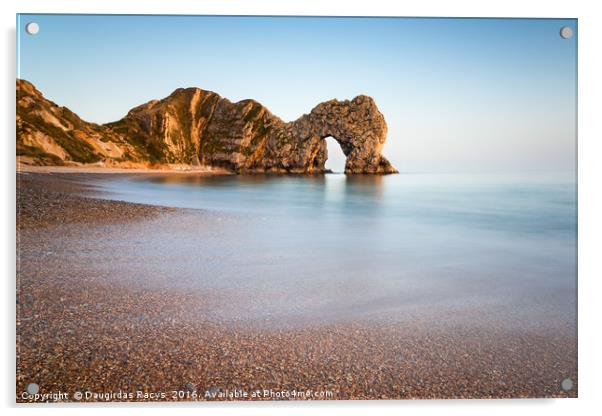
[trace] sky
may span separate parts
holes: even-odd
[[[350,99],[362,93],[374,98],[390,129],[383,153],[401,172],[531,171],[536,170],[572,171],[575,167],[576,145],[577,19],[477,19],[184,16],[44,15],[21,14],[17,16],[17,76],[33,83],[49,99],[72,110],[88,121],[103,123],[120,119],[133,107],[153,99],[163,98],[179,87],[197,87],[215,92],[234,101],[253,97],[286,121],[294,120],[324,100]],[[335,141],[328,140],[330,158],[326,165],[339,170],[344,158]],[[26,34],[25,25],[36,21],[40,29],[36,35]],[[559,33],[562,26],[571,26],[574,36],[564,40]]]

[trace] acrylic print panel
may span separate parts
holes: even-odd
[[[17,107],[17,353],[16,398],[19,402],[63,401],[70,402],[577,397],[576,240],[576,19],[501,19],[73,15],[17,15],[18,52]]]

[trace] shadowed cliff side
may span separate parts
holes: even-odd
[[[17,154],[36,164],[62,164],[68,161],[83,163],[102,161],[114,163],[145,162],[157,164],[174,163],[222,167],[238,173],[324,173],[327,154],[325,138],[330,136],[339,142],[346,157],[345,173],[385,174],[397,172],[381,154],[387,133],[386,123],[372,98],[361,95],[349,101],[333,100],[319,104],[309,113],[292,122],[285,123],[257,101],[245,100],[233,103],[215,93],[196,88],[178,89],[162,100],[154,100],[130,110],[121,120],[103,125],[85,122],[67,108],[58,106],[47,100],[29,81],[17,80]]]

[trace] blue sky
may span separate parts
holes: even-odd
[[[17,19],[18,76],[34,83],[49,99],[78,113],[83,119],[100,123],[117,120],[125,115],[129,109],[144,102],[169,95],[175,88],[195,86],[216,92],[234,101],[253,97],[285,120],[294,120],[320,102],[332,98],[349,99],[361,93],[374,97],[390,128],[384,153],[400,171],[483,171],[574,170],[575,149],[577,21],[573,19],[471,19],[247,17],[164,16],[20,15]],[[32,20],[41,26],[36,36],[26,34],[25,25]],[[559,29],[570,25],[575,35],[571,40],[559,37]],[[337,148],[331,159],[341,162],[341,154]]]

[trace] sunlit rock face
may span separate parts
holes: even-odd
[[[304,172],[323,171],[327,157],[325,141],[325,137],[332,137],[339,143],[346,158],[345,173],[378,174],[397,173],[385,157],[381,155],[381,150],[385,143],[387,134],[387,127],[384,117],[380,112],[372,98],[361,95],[351,100],[342,101],[332,100],[319,104],[308,114],[273,131],[271,139],[277,154],[281,154],[280,160],[288,164],[283,168],[299,169]]]
[[[346,101],[331,100],[320,104],[297,120],[286,123],[255,100],[245,100],[233,103],[213,92],[196,88],[178,89],[162,100],[154,100],[130,110],[126,116],[117,122],[100,125],[85,122],[70,111],[47,100],[29,82],[21,80],[17,81],[17,107],[18,141],[33,160],[46,164],[67,161],[84,162],[105,160],[162,163],[200,164],[225,168],[237,173],[324,173],[327,156],[326,137],[332,136],[340,145],[346,157],[345,173],[384,174],[397,172],[381,153],[387,134],[387,124],[372,98],[361,95]]]

